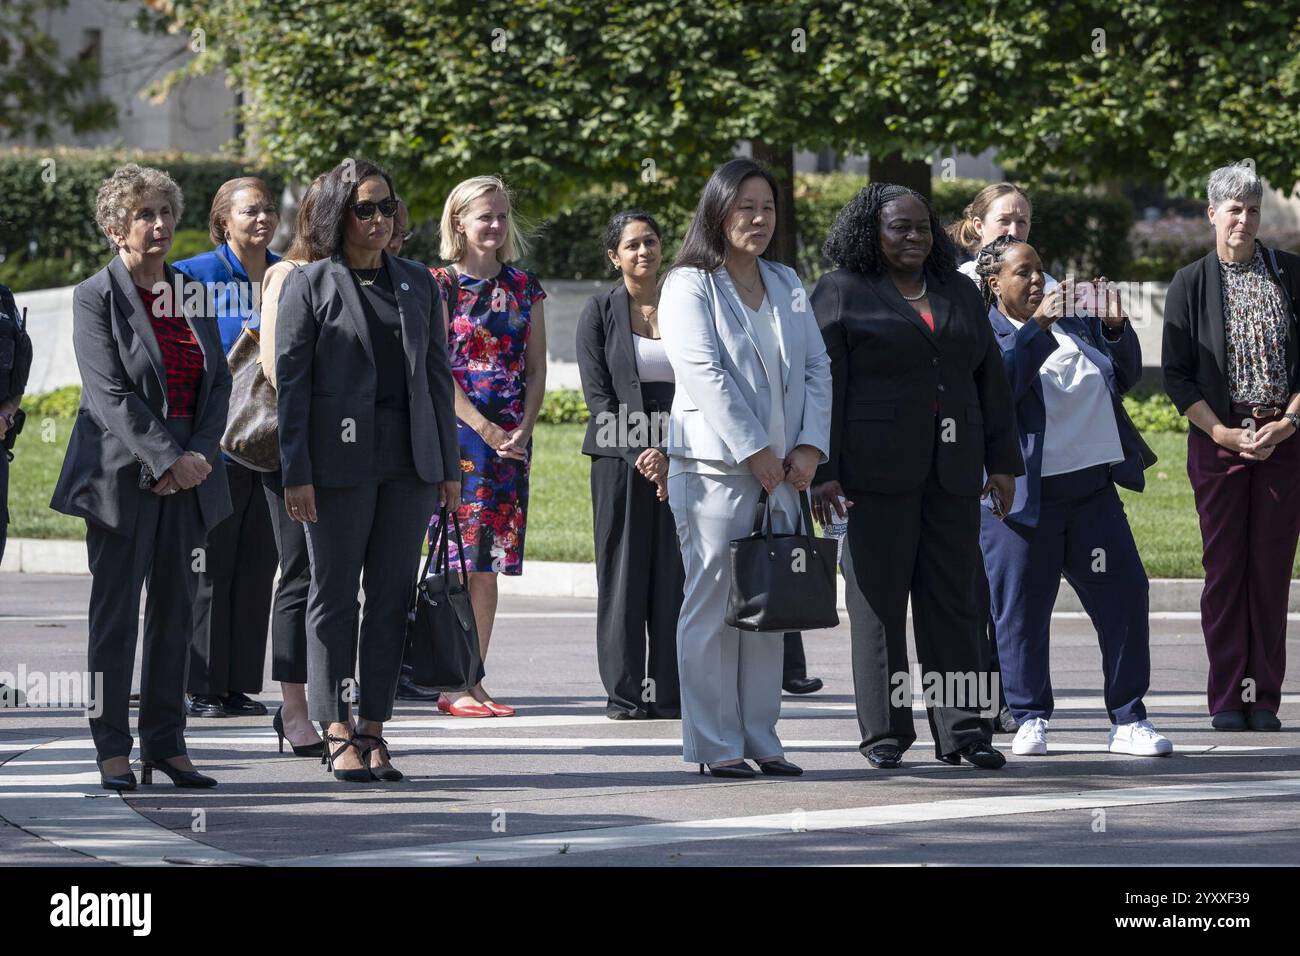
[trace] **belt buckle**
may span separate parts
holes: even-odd
[[[1280,412],[1280,408],[1273,406],[1254,406],[1251,410],[1252,416],[1256,418],[1265,418],[1272,417]]]

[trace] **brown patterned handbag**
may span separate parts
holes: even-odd
[[[257,329],[244,327],[227,356],[233,379],[226,428],[220,446],[230,458],[247,468],[260,472],[276,472],[280,467],[276,391],[266,377],[260,362],[260,337]]]

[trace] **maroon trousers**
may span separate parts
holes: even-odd
[[[1285,668],[1287,616],[1291,570],[1300,531],[1300,437],[1285,439],[1265,462],[1247,461],[1191,428],[1188,441],[1188,469],[1200,522],[1206,579],[1201,601],[1202,624],[1209,662],[1208,704],[1211,715],[1225,711],[1247,712],[1256,707],[1278,713]]]

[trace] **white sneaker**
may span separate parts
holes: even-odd
[[[1039,756],[1047,754],[1047,736],[1048,720],[1041,718],[1029,718],[1020,727],[1014,739],[1012,746],[1013,753],[1017,755],[1035,755]]]
[[[1109,749],[1111,753],[1139,756],[1165,756],[1173,753],[1173,745],[1171,741],[1157,732],[1149,720],[1141,720],[1111,727],[1109,740]]]

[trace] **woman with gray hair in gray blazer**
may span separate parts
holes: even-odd
[[[661,292],[659,311],[663,341],[677,384],[670,421],[668,490],[687,577],[677,635],[685,761],[708,767],[714,777],[751,778],[756,774],[745,758],[754,759],[766,775],[798,776],[803,770],[786,760],[776,727],[780,712],[783,657],[782,633],[742,633],[726,624],[729,542],[750,532],[761,491],[770,495],[774,530],[793,531],[816,466],[827,460],[832,399],[829,359],[805,292],[793,269],[761,258],[776,229],[776,182],[765,166],[748,159],[734,159],[720,166],[707,182],[679,254]]]
[[[183,206],[178,184],[160,170],[129,164],[117,169],[98,190],[96,220],[117,253],[105,268],[76,287],[73,308],[73,346],[83,384],[80,405],[51,505],[54,510],[85,519],[90,574],[88,671],[102,674],[98,703],[101,713],[89,719],[104,788],[133,791],[137,783],[130,767],[129,701],[138,632],[141,588],[147,584],[139,727],[144,784],[151,783],[154,768],[166,774],[178,787],[214,787],[217,781],[196,772],[186,752],[184,694],[194,600],[206,534],[233,512],[219,444],[225,428],[232,380],[214,316],[206,306],[191,308],[206,297],[188,295],[183,276],[164,262]]]

